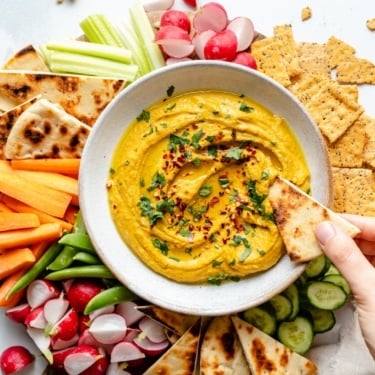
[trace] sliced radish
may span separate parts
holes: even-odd
[[[80,374],[81,375],[103,375],[107,374],[107,371],[109,364],[108,360],[106,356],[103,356],[100,358],[92,365]]]
[[[37,279],[30,283],[27,289],[26,294],[27,301],[32,309],[38,307],[42,305],[49,300],[57,297],[60,295],[60,291],[55,284],[47,280]]]
[[[122,342],[115,345],[111,353],[110,360],[112,363],[115,362],[126,362],[140,359],[145,358],[145,354],[134,344],[129,342]]]
[[[33,354],[26,348],[18,345],[19,346],[11,346],[7,348],[1,353],[0,362],[1,373],[5,375],[10,375],[22,370],[29,366],[33,362],[35,358]]]
[[[175,40],[182,41],[186,41],[190,43],[191,39],[188,33],[180,27],[172,25],[168,25],[161,27],[155,34],[155,40],[158,44],[162,44],[165,41]]]
[[[44,330],[39,329],[31,327],[27,327],[27,332],[30,337],[49,363],[52,364],[53,360],[52,351],[51,353],[50,346],[50,339],[49,337],[45,335]]]
[[[17,323],[20,323],[24,324],[25,322],[26,316],[30,313],[31,309],[30,305],[26,303],[24,303],[8,309],[5,311],[5,315],[11,320]]]
[[[190,33],[191,27],[191,23],[189,18],[185,12],[178,10],[173,9],[171,10],[165,11],[162,15],[160,21],[160,27],[165,27],[163,26],[171,25],[176,26],[184,30],[188,33]]]
[[[89,328],[91,322],[91,318],[87,315],[79,315],[78,329],[78,333],[81,334],[86,330]]]
[[[71,339],[67,340],[63,340],[56,336],[52,336],[51,339],[51,348],[54,350],[60,350],[65,349],[77,344],[79,339],[79,335],[77,334],[75,334]]]
[[[141,331],[141,335],[146,337],[151,341],[155,343],[159,343],[164,341],[167,340],[167,337],[164,330],[164,327],[154,320],[148,317],[144,317],[139,323],[139,327]]]
[[[233,31],[236,36],[237,40],[237,52],[246,50],[250,45],[254,37],[254,27],[253,23],[249,18],[245,17],[236,17],[228,24],[227,29]]]
[[[98,356],[100,355],[99,350],[95,347],[87,345],[79,345],[81,346],[76,346],[62,350],[54,351],[53,354],[53,361],[52,363],[54,368],[60,368],[60,369],[64,368],[64,362],[67,356],[71,354],[78,353],[89,353],[93,356]]]
[[[115,305],[109,305],[95,310],[91,312],[88,316],[91,321],[95,319],[97,317],[104,314],[113,313],[115,310]]]
[[[224,30],[228,23],[228,18],[227,13],[225,9],[221,4],[214,2],[204,4],[193,17],[193,27],[197,32],[201,32],[207,30],[212,30],[217,32]]]
[[[25,320],[25,324],[27,327],[31,327],[41,329],[45,329],[48,323],[44,315],[44,310],[43,306],[40,306],[30,311],[30,313],[26,316]]]
[[[212,30],[206,30],[199,33],[198,33],[193,37],[192,42],[195,47],[195,51],[199,59],[205,59],[204,50],[205,47],[209,39],[216,35],[216,32]]]
[[[55,336],[62,340],[69,340],[73,338],[78,332],[78,324],[79,324],[77,311],[73,307],[66,312],[66,313],[52,328],[49,333],[51,336]]]
[[[116,307],[115,312],[120,315],[124,318],[128,327],[132,325],[138,321],[145,316],[144,313],[137,309],[136,310],[137,305],[135,302],[131,301],[126,301],[119,303]]]
[[[252,55],[250,53],[246,52],[239,52],[233,61],[235,63],[237,63],[248,67],[253,69],[257,69],[257,66],[256,61]]]
[[[128,342],[132,342],[141,332],[141,330],[136,328],[128,328],[124,339],[123,341]]]
[[[107,314],[101,315],[94,319],[90,325],[89,330],[97,341],[103,344],[113,344],[119,342],[125,338],[127,328],[125,319],[121,316],[112,312],[111,314]]]
[[[204,55],[206,59],[219,60],[232,61],[236,57],[237,49],[237,39],[234,33],[230,30],[225,30],[215,34],[215,35],[208,40],[204,48]]]
[[[67,297],[71,306],[78,312],[83,312],[87,304],[92,298],[103,290],[101,283],[97,280],[85,279],[78,279],[73,282],[69,288],[67,293]]]
[[[194,45],[190,43],[185,43],[181,41],[176,40],[176,41],[161,44],[161,47],[163,51],[167,56],[175,58],[183,58],[187,57],[193,53],[194,51]]]
[[[105,352],[109,353],[112,351],[114,344],[104,344],[97,341],[91,333],[87,330],[86,330],[79,336],[78,343],[79,346],[85,345],[86,346],[87,345],[95,347],[101,347]]]
[[[192,58],[188,57],[176,58],[172,57],[168,57],[165,61],[166,65],[170,65],[182,62],[191,61],[192,61]]]
[[[69,301],[64,298],[62,294],[61,293],[60,297],[51,299],[46,302],[43,307],[44,315],[48,323],[50,323],[55,324],[66,312],[69,306]]]
[[[76,353],[68,354],[64,361],[64,368],[66,372],[70,375],[79,375],[90,367],[99,359],[98,355],[94,355],[88,352],[80,352]]]
[[[194,51],[194,47],[191,42],[191,38],[187,32],[179,27],[171,25],[167,25],[162,27],[156,32],[155,36],[155,40],[160,46],[165,54],[168,56],[176,58],[180,58],[188,56]]]
[[[172,7],[174,3],[174,0],[141,0],[141,4],[142,4],[146,12],[167,10]]]
[[[142,350],[142,352],[149,356],[156,356],[161,354],[167,349],[169,345],[169,341],[167,340],[157,343],[153,342],[146,337],[138,337],[132,341]]]

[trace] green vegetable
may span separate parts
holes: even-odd
[[[251,308],[243,312],[243,316],[246,321],[253,325],[257,328],[261,330],[265,333],[272,336],[275,332],[277,327],[275,313],[273,306],[267,303],[260,306]]]
[[[77,248],[70,246],[64,246],[60,252],[52,262],[48,265],[47,265],[46,269],[50,271],[57,271],[68,267],[72,264],[74,260],[73,258],[79,250]]]
[[[122,285],[117,285],[104,290],[92,298],[85,307],[84,314],[88,314],[98,309],[108,306],[120,303],[120,302],[132,300],[136,297],[128,288]]]
[[[95,250],[89,237],[87,234],[77,233],[68,233],[61,237],[61,239],[57,242],[62,245],[67,245],[81,250],[90,252],[91,253],[95,253]]]
[[[87,252],[82,251],[78,251],[73,257],[73,261],[78,262],[94,265],[102,263],[98,256],[95,255]]]
[[[79,266],[67,268],[47,274],[44,279],[51,280],[63,280],[75,278],[91,278],[89,277],[95,278],[114,279],[115,277],[106,266],[102,265],[87,265],[83,266]]]

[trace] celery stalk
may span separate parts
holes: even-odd
[[[74,53],[91,56],[102,57],[108,59],[125,63],[131,63],[131,52],[127,49],[113,46],[109,45],[105,45],[97,43],[74,40],[68,40],[66,41],[50,41],[46,43],[44,47],[48,50],[66,52],[70,53]]]

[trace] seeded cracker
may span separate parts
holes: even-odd
[[[312,16],[312,9],[309,7],[304,7],[301,12],[301,17],[302,21],[305,21],[311,18]]]
[[[304,72],[309,72],[309,74],[318,74],[330,79],[330,70],[328,64],[328,58],[323,44],[304,42],[298,44],[297,48],[299,61],[299,65]]]
[[[366,22],[366,24],[367,28],[371,31],[375,31],[375,18],[371,18],[373,19],[368,19]]]
[[[366,140],[363,152],[363,159],[364,165],[365,165],[372,169],[375,169],[375,119],[369,116],[366,115],[362,117],[365,124],[365,132]]]
[[[355,54],[355,49],[337,38],[332,36],[330,37],[325,45],[326,55],[327,53],[329,67],[334,70],[340,62],[344,62]]]

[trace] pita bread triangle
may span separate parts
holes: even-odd
[[[23,48],[10,57],[3,66],[3,69],[14,70],[23,70],[44,71],[48,72],[49,70],[48,66],[45,63],[40,55],[32,45],[28,45]]]
[[[313,362],[288,348],[278,341],[240,318],[236,316],[232,316],[233,323],[252,373],[256,375],[316,375],[318,370]]]
[[[230,317],[229,315],[214,317],[210,322],[206,330],[201,343],[200,358],[200,371],[202,375],[208,375],[212,374],[219,375],[227,375],[231,374],[236,375],[250,375],[251,373],[239,340]]]
[[[143,375],[190,375],[194,374],[197,363],[201,326],[201,318],[196,323],[183,334],[170,349],[166,352],[154,363],[145,371]]]
[[[275,179],[269,190],[269,198],[273,211],[275,221],[285,245],[287,253],[292,261],[297,262],[305,262],[314,259],[323,253],[314,234],[314,229],[317,224],[323,221],[332,221],[340,225],[349,235],[353,237],[361,231],[359,229],[328,208],[324,206],[290,182],[280,176]]]

